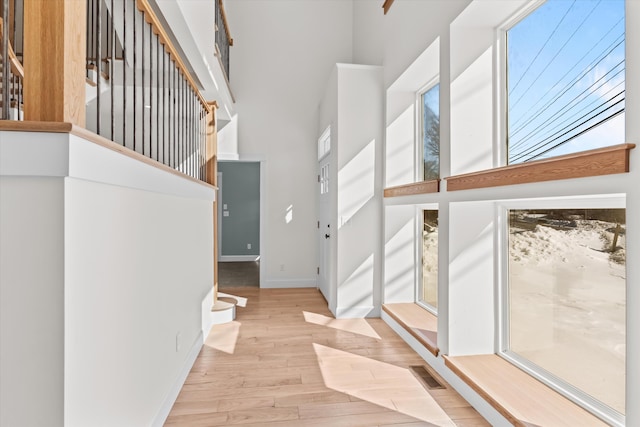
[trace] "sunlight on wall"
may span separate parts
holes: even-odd
[[[451,83],[451,174],[455,175],[493,168],[493,117],[492,70],[493,48],[488,48]]]
[[[306,322],[339,330],[353,333],[380,340],[381,338],[366,320],[361,318],[343,319],[338,319],[315,313],[303,311],[303,314]]]
[[[241,323],[236,321],[235,321],[223,324],[214,325],[206,339],[204,345],[209,347],[233,355],[239,334]]]
[[[415,163],[414,130],[414,105],[413,103],[395,120],[387,126],[386,133],[387,148],[386,157],[386,187],[412,183],[415,178],[415,172],[413,167],[406,167]]]
[[[340,220],[339,226],[341,227],[347,223],[374,195],[375,175],[375,139],[367,144],[361,151],[346,164],[341,169],[338,173],[338,213]]]
[[[347,314],[342,311],[346,309],[373,305],[373,294],[372,283],[374,283],[374,257],[371,253],[363,262],[358,265],[350,265],[345,268],[339,268],[338,286],[340,295],[340,300],[338,306],[338,315],[343,316]],[[347,274],[350,275],[343,280],[341,279]]]
[[[385,302],[413,302],[414,298],[415,278],[414,236],[415,232],[415,226],[413,216],[399,226],[398,232],[386,240],[385,249],[385,276],[384,280],[385,292]],[[391,214],[387,220],[390,220]]]
[[[293,205],[289,205],[286,210],[285,217],[285,221],[288,225],[293,219]]]
[[[436,426],[456,426],[409,370],[397,366],[314,343],[314,348],[325,385],[329,388],[386,408],[393,410],[432,424]]]

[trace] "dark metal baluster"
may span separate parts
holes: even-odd
[[[123,37],[122,50],[123,62],[122,66],[123,74],[123,136],[122,145],[126,146],[127,135],[126,134],[127,110],[127,81],[126,77],[127,59],[127,33],[126,10],[126,6],[127,0],[123,0]]]
[[[153,37],[152,27],[149,23],[147,26],[149,30],[149,108],[149,153],[151,158],[153,158],[153,128],[152,124],[153,114],[154,109],[153,98],[153,43],[152,45]],[[157,149],[156,151],[156,158],[157,156]]]
[[[95,38],[96,42],[96,51],[94,57],[96,58],[95,62],[97,67],[96,74],[97,81],[96,114],[96,133],[100,135],[101,110],[100,106],[101,96],[101,74],[102,66],[101,55],[102,49],[101,41],[102,35],[101,29],[102,19],[102,0],[97,0],[95,10],[97,15],[96,20],[97,27],[96,31],[97,33]]]
[[[146,95],[146,86],[145,82],[146,70],[145,39],[145,28],[146,26],[144,12],[141,12],[141,63],[141,81],[142,79],[141,88],[141,92],[142,96],[141,105],[142,106],[141,111],[141,129],[142,133],[141,137],[142,145],[142,154],[145,155],[146,140],[145,135],[145,126],[146,122],[145,117],[147,112]]]
[[[177,135],[178,129],[177,125],[178,97],[178,90],[177,69],[175,66],[175,62],[172,63],[173,83],[173,97],[172,101],[173,115],[172,119],[173,129],[172,136],[173,140],[174,162],[174,168],[178,169],[179,165],[178,160],[178,152]]]
[[[10,95],[8,90],[10,82],[10,63],[8,55],[9,37],[9,25],[3,25],[2,32],[3,30],[2,41],[2,59],[3,63],[2,84],[2,119],[6,120],[10,119]],[[2,14],[3,23],[8,22],[9,14],[9,6],[8,1],[3,1]]]
[[[166,65],[167,53],[163,44],[162,75],[162,92],[163,96],[162,107],[162,121],[161,119],[162,127],[162,158],[163,164],[167,165],[166,148],[167,126],[167,95],[166,76],[167,70]]]
[[[184,161],[185,157],[184,136],[184,77],[181,72],[179,78],[180,87],[180,91],[178,92],[180,96],[180,112],[178,116],[180,123],[179,139],[180,149],[180,171],[184,174]]]
[[[156,106],[156,160],[161,161],[159,152],[160,148],[160,67],[160,48],[159,37],[157,34],[155,38],[156,42]]]
[[[114,100],[115,74],[115,44],[115,17],[114,0],[111,0],[111,9],[110,44],[111,49],[110,72],[110,84],[111,104],[110,109],[111,135],[111,139],[115,142],[115,122],[114,118],[115,106]]]
[[[193,171],[192,168],[193,153],[192,140],[192,128],[191,124],[192,114],[192,94],[191,89],[189,85],[187,85],[187,116],[186,118],[188,154],[189,154],[188,161],[188,175],[192,176]]]
[[[137,119],[137,46],[138,48],[137,39],[137,29],[138,23],[136,17],[136,10],[135,5],[132,7],[133,19],[133,150],[136,151],[137,130],[136,129],[138,124]]]

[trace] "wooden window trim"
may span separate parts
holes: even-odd
[[[464,174],[447,177],[447,191],[454,191],[530,183],[557,180],[616,174],[629,172],[629,153],[631,149],[635,148],[635,144],[627,143],[557,157]]]
[[[423,181],[409,184],[385,188],[384,191],[384,198],[394,197],[414,195],[435,193],[439,192],[440,180]]]

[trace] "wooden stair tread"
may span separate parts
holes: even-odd
[[[232,309],[237,304],[231,302],[223,301],[219,299],[213,306],[211,310],[212,311],[220,311]]]

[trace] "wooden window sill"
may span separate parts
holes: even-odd
[[[481,396],[509,421],[518,427],[537,426],[607,426],[604,422],[558,393],[510,363],[497,354],[485,355],[463,356],[452,357],[444,356],[446,366],[450,369]]]
[[[447,191],[453,191],[510,185],[556,180],[624,173],[629,171],[629,153],[631,149],[635,148],[635,144],[627,143],[568,155],[502,167],[466,174],[453,176],[445,178],[447,182]]]
[[[423,308],[414,303],[392,303],[390,304],[383,304],[382,309],[423,345],[436,357],[439,352],[437,345],[437,317]]]
[[[431,180],[429,181],[424,181],[403,185],[385,188],[384,191],[384,198],[393,197],[414,195],[423,194],[435,193],[439,192],[439,186],[440,180]]]

